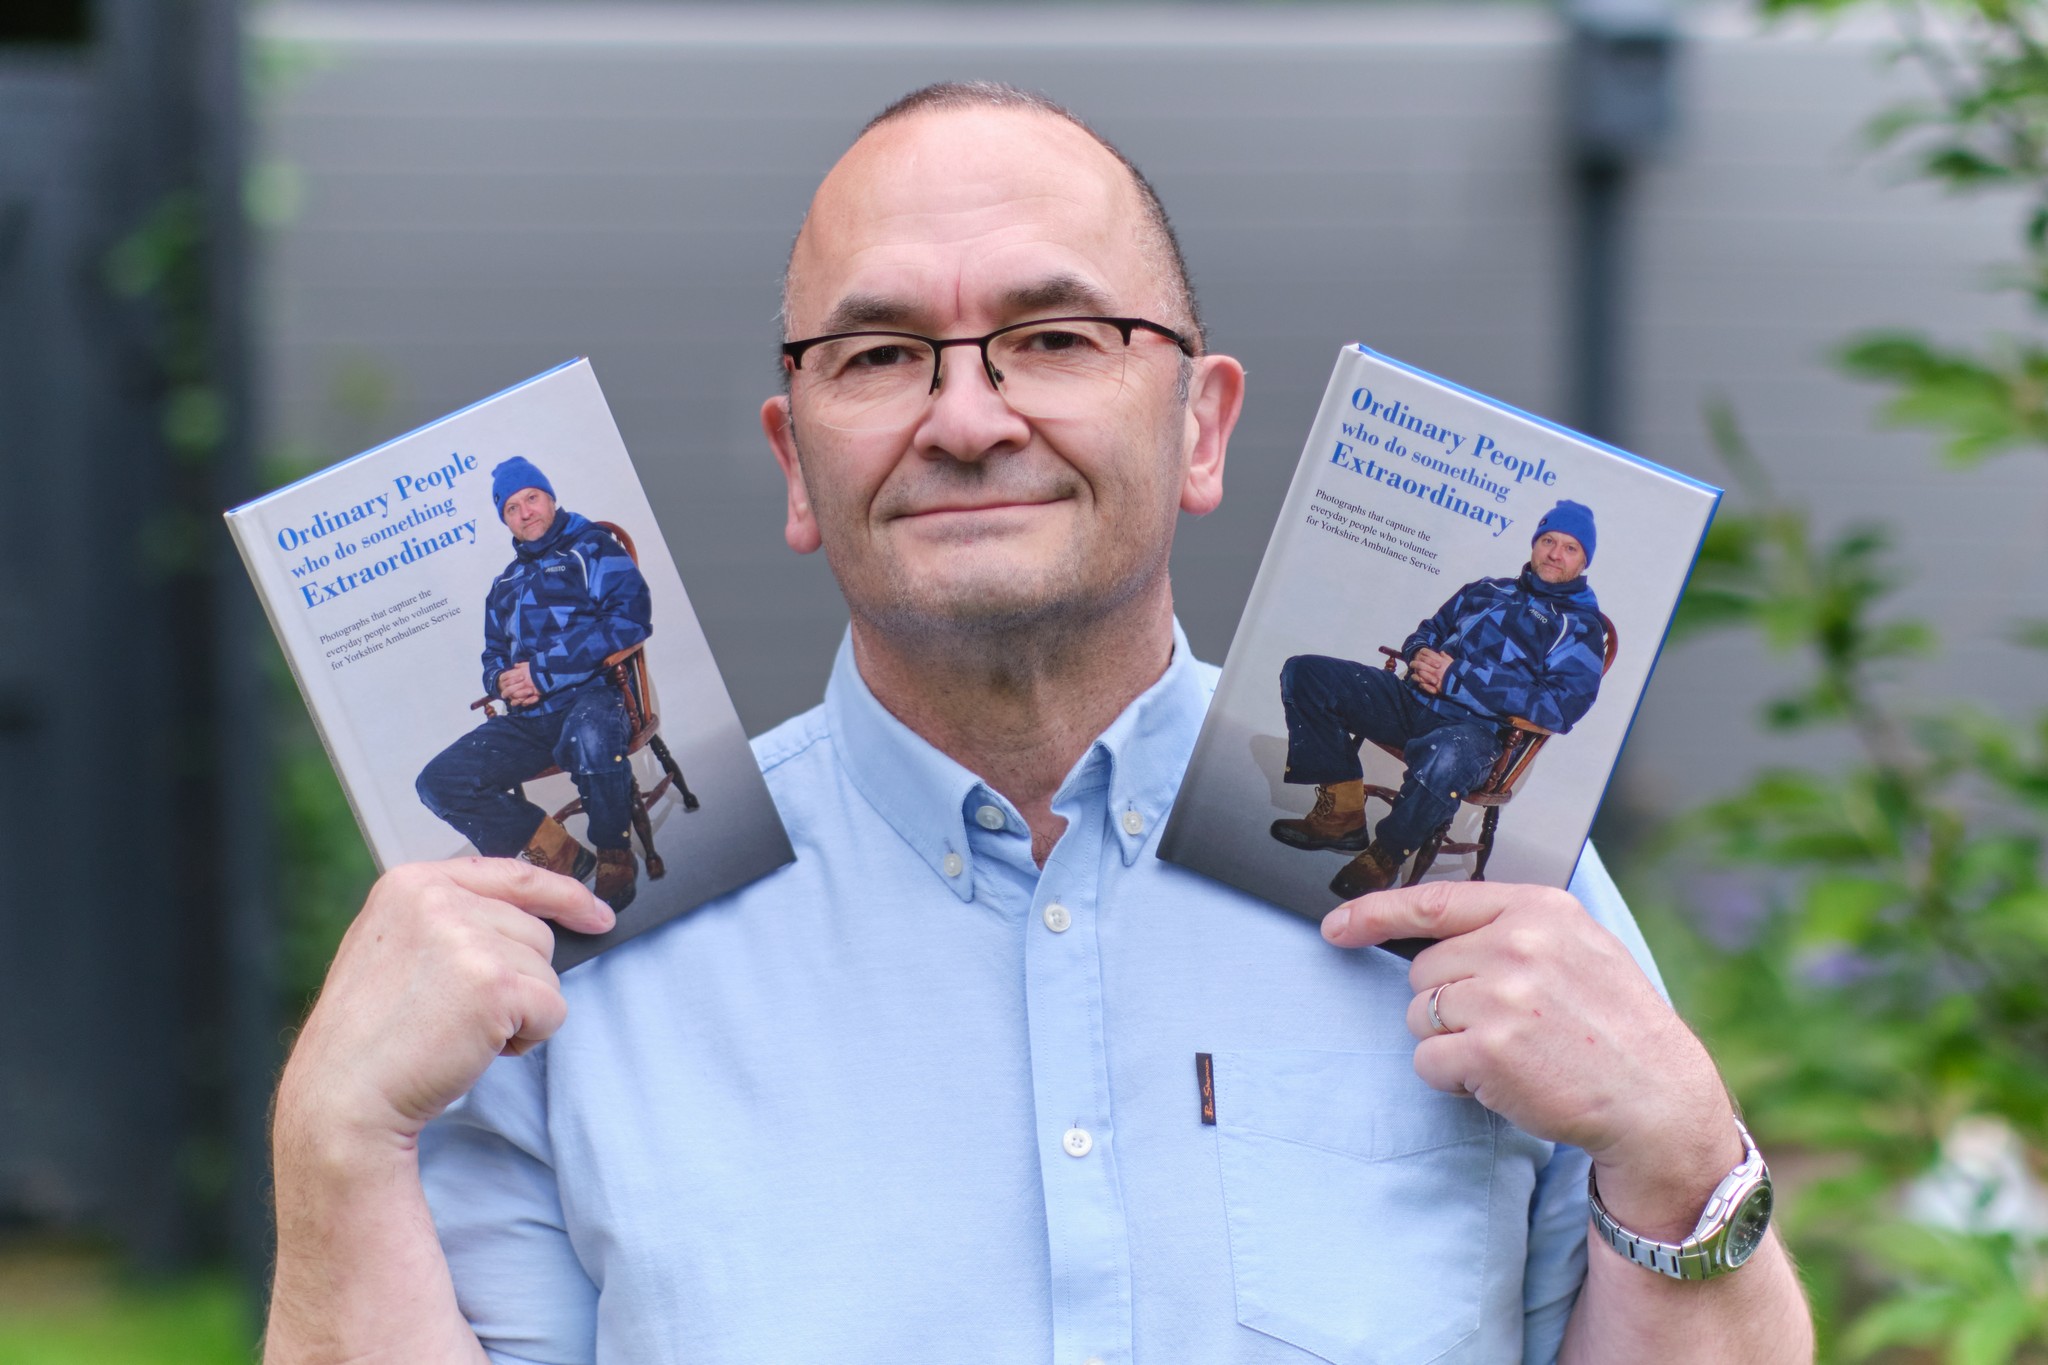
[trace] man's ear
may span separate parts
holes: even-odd
[[[787,395],[777,395],[765,401],[761,410],[761,423],[787,484],[786,543],[799,554],[813,553],[820,548],[821,539],[806,488],[797,449]]]
[[[1246,376],[1243,366],[1231,356],[1206,355],[1196,360],[1190,383],[1185,428],[1186,466],[1181,490],[1180,509],[1194,515],[1205,515],[1221,504],[1227,444],[1242,408]]]

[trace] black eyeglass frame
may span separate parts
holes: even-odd
[[[933,353],[933,375],[927,394],[937,392],[941,382],[943,350],[948,347],[974,345],[979,349],[984,373],[999,393],[1003,377],[990,358],[988,347],[996,338],[1016,331],[1062,323],[1100,323],[1117,328],[1127,349],[1130,345],[1133,332],[1141,329],[1171,340],[1184,355],[1192,359],[1198,354],[1190,338],[1166,326],[1143,318],[1079,315],[1034,319],[1007,325],[980,337],[942,339],[905,331],[865,329],[829,334],[783,343],[780,350],[795,370],[801,371],[803,353],[819,344],[858,337],[897,338],[929,344]]]

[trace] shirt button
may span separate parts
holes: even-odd
[[[1067,1154],[1077,1158],[1086,1156],[1092,1149],[1093,1139],[1087,1130],[1078,1127],[1068,1129],[1063,1137],[1063,1147]]]
[[[1106,1365],[1101,1357],[1090,1356],[1081,1365]]]
[[[984,804],[975,811],[976,822],[984,829],[994,831],[1003,829],[1006,824],[1006,816],[1000,808],[992,804]]]
[[[1057,902],[1047,904],[1043,912],[1043,921],[1048,929],[1056,933],[1064,932],[1071,925],[1071,914],[1065,906]]]
[[[964,867],[963,859],[956,853],[947,853],[943,859],[942,868],[945,875],[949,878],[954,878],[960,875]]]
[[[1134,837],[1141,835],[1144,831],[1144,819],[1136,810],[1127,810],[1123,815],[1121,821],[1122,828],[1126,834]]]

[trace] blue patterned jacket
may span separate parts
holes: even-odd
[[[610,534],[578,514],[559,509],[547,533],[534,542],[514,542],[515,559],[493,583],[486,600],[483,681],[487,695],[498,696],[498,675],[514,665],[525,661],[542,699],[515,714],[543,714],[568,706],[581,686],[597,677],[604,657],[646,639],[651,632],[651,602],[646,582],[630,556]]]
[[[1402,654],[1409,660],[1424,647],[1453,656],[1439,694],[1418,693],[1431,708],[1457,719],[1479,718],[1496,723],[1515,715],[1557,733],[1568,732],[1593,705],[1602,678],[1606,636],[1595,595],[1583,576],[1562,584],[1547,584],[1528,568],[1517,578],[1483,578],[1463,587],[1403,643]]]

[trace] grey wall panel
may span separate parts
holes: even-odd
[[[751,729],[813,702],[844,616],[820,565],[796,560],[780,545],[780,489],[754,417],[774,381],[776,276],[811,189],[863,120],[897,94],[936,78],[988,75],[1047,90],[1095,119],[1157,182],[1183,233],[1217,346],[1243,356],[1254,378],[1223,512],[1185,528],[1175,564],[1183,617],[1202,654],[1223,654],[1290,467],[1337,345],[1362,338],[1520,402],[1549,408],[1560,377],[1549,345],[1561,307],[1550,269],[1562,228],[1544,109],[1551,87],[1549,22],[1538,12],[1473,15],[1181,13],[1162,26],[1057,10],[996,30],[972,11],[927,11],[895,24],[896,41],[843,47],[787,13],[607,9],[598,28],[634,41],[599,41],[572,22],[487,7],[279,6],[268,26],[281,40],[317,47],[323,64],[286,95],[270,123],[271,149],[304,172],[307,210],[270,253],[272,378],[283,435],[331,457],[378,432],[324,415],[336,369],[365,358],[392,377],[393,400],[380,428],[395,431],[571,353],[589,353],[606,385]]]
[[[316,60],[274,103],[266,140],[305,177],[305,210],[268,253],[269,383],[281,441],[332,459],[573,354],[590,354],[606,386],[751,730],[814,702],[844,615],[822,565],[782,548],[780,487],[754,419],[774,380],[776,277],[809,191],[864,118],[900,92],[934,79],[985,75],[1045,89],[1093,120],[1155,179],[1182,232],[1216,346],[1244,358],[1253,377],[1222,511],[1184,526],[1174,561],[1181,613],[1201,654],[1222,657],[1336,346],[1355,338],[1549,416],[1562,408],[1568,198],[1557,134],[1561,38],[1546,10],[1516,6],[994,10],[282,2],[260,21],[268,37]],[[1851,154],[1854,125],[1882,94],[1869,40],[1758,39],[1719,20],[1703,24],[1685,66],[1682,141],[1642,185],[1632,298],[1630,436],[1648,454],[1712,477],[1697,417],[1705,393],[1728,392],[1796,491],[1845,485],[1840,511],[1911,516],[1914,555],[1939,561],[1988,528],[1999,575],[2038,570],[2040,481],[2017,465],[1959,480],[1931,473],[1918,440],[1867,434],[1870,395],[1828,375],[1825,342],[1850,326],[1914,319],[1966,330],[1998,308],[1957,295],[1956,282],[2003,250],[2005,221],[1896,191]],[[1633,749],[1630,789],[1661,803],[1734,779],[1764,751],[1730,740],[1758,686],[1758,666],[1740,647],[1698,645],[1664,668]],[[1922,599],[1953,615],[1963,576],[1937,562]],[[1981,643],[1995,614],[1973,569],[1965,635]],[[336,399],[382,374],[389,399],[369,412]],[[1974,520],[1987,494],[2001,501],[1991,522]]]

